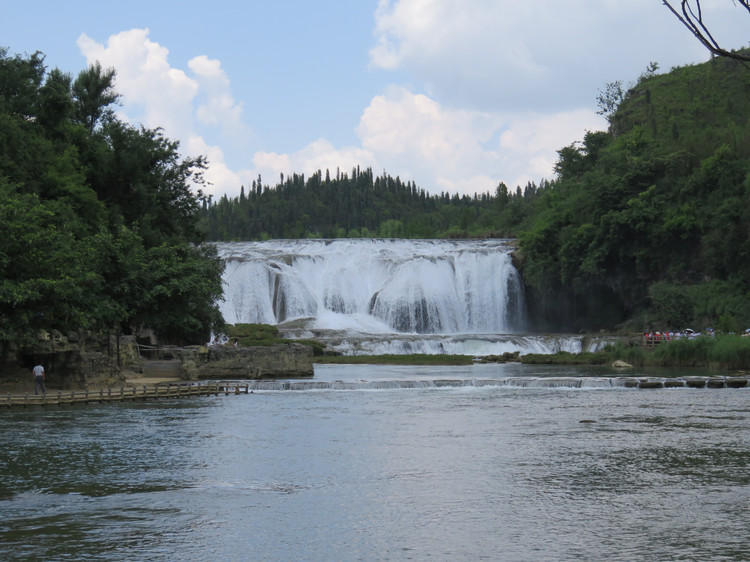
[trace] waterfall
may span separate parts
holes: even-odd
[[[512,246],[505,240],[448,241],[430,240],[336,239],[332,240],[282,240],[217,244],[220,256],[226,260],[227,266],[224,274],[225,299],[220,308],[227,323],[262,323],[279,325],[291,329],[386,335],[413,334],[509,334],[525,329],[525,307],[523,286],[511,260]]]

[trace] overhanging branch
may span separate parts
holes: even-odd
[[[661,1],[695,37],[711,52],[715,55],[750,62],[750,54],[743,52],[730,51],[722,47],[712,34],[707,23],[704,22],[703,13],[700,0],[681,0],[678,8],[672,5],[673,3],[666,0]],[[735,5],[739,4],[742,8],[743,6],[750,16],[750,0],[732,0]]]

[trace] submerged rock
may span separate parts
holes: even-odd
[[[634,366],[630,364],[621,360],[617,360],[613,362],[611,366],[615,368],[631,368]]]

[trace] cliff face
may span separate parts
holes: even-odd
[[[8,344],[0,349],[0,385],[5,386],[28,386],[32,380],[31,371],[34,365],[40,363],[45,367],[48,384],[60,389],[72,389],[101,386],[112,386],[122,383],[125,379],[125,372],[137,367],[140,360],[138,348],[134,338],[129,336],[120,336],[119,341],[115,336],[99,338],[73,333],[64,336],[58,332],[43,333],[34,347],[18,348]]]
[[[99,339],[53,333],[38,342],[34,348],[20,349],[8,346],[0,349],[0,389],[14,391],[33,388],[31,369],[39,362],[46,368],[48,387],[59,389],[91,388],[123,385],[132,374],[161,375],[187,380],[271,378],[276,377],[313,377],[313,351],[311,347],[294,343],[261,347],[197,346],[184,348],[164,347],[149,352],[150,358],[143,357],[134,336],[124,336]]]

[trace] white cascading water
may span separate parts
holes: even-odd
[[[292,320],[311,319],[310,327],[335,330],[358,327],[358,331],[433,334],[510,333],[523,329],[525,320],[522,284],[510,258],[511,247],[504,241],[464,241],[339,239],[335,240],[278,240],[274,241],[218,244],[220,255],[227,260],[225,296],[222,311],[227,322],[281,324]]]
[[[227,323],[261,323],[277,325],[286,337],[306,338],[313,337],[326,341],[328,347],[345,354],[413,353],[490,355],[516,351],[542,353],[581,350],[581,339],[576,337],[565,339],[525,335],[526,311],[522,281],[511,260],[512,244],[502,240],[450,240],[316,239],[217,243],[219,255],[226,260],[224,301],[221,310]]]

